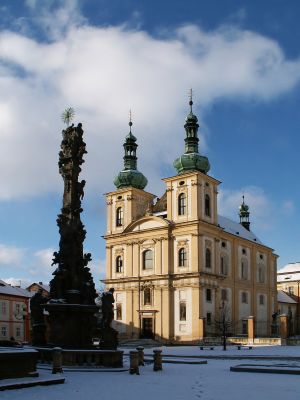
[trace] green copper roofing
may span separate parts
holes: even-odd
[[[244,200],[244,196],[241,197],[243,197],[243,201],[239,208],[239,212],[240,222],[246,229],[250,231],[250,223],[249,218],[250,214],[249,210],[249,206],[245,204]]]
[[[191,97],[189,104],[190,106],[190,113],[187,115],[186,120],[184,127],[186,131],[185,146],[185,153],[175,160],[173,164],[176,169],[178,174],[182,174],[186,172],[193,171],[199,171],[206,174],[209,170],[210,166],[208,158],[199,154],[198,149],[198,145],[199,139],[197,134],[199,126],[197,116],[193,114],[192,108],[193,102]]]
[[[148,182],[146,177],[142,173],[137,170],[137,163],[136,150],[138,146],[136,142],[137,141],[136,137],[132,134],[131,130],[132,124],[131,119],[129,123],[130,128],[130,132],[126,137],[123,145],[124,149],[124,169],[115,177],[114,182],[115,186],[119,189],[126,187],[134,187],[140,189],[144,189]]]
[[[245,204],[244,200],[244,196],[241,197],[243,197],[243,201],[239,208],[239,213],[240,219],[249,218],[250,213],[249,210],[249,206]]]

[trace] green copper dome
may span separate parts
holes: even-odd
[[[193,114],[192,109],[193,102],[194,101],[190,100],[189,104],[191,108],[190,113],[187,115],[186,120],[184,127],[186,131],[185,146],[185,153],[175,160],[173,164],[178,174],[182,174],[186,172],[193,171],[199,171],[203,173],[207,174],[210,168],[210,164],[208,158],[199,154],[198,149],[198,145],[199,139],[197,134],[199,126],[197,116]]]
[[[126,137],[123,145],[125,154],[123,158],[124,160],[124,169],[115,177],[114,182],[115,186],[119,189],[127,187],[134,187],[140,189],[144,189],[148,182],[146,177],[142,173],[137,170],[137,163],[136,150],[138,146],[136,142],[137,141],[136,137],[132,134],[131,129],[132,123],[130,120],[129,124],[130,128],[130,132]]]
[[[243,200],[243,201],[239,208],[239,212],[240,222],[246,229],[250,231],[250,226],[249,215],[250,217],[249,207],[246,203],[245,205],[244,196],[242,196]]]

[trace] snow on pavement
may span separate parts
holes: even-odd
[[[264,400],[268,398],[275,400],[281,400],[285,398],[298,398],[300,389],[300,377],[296,375],[285,375],[230,372],[230,366],[240,364],[240,361],[232,360],[208,360],[208,365],[193,365],[163,364],[163,371],[154,372],[151,364],[140,368],[140,376],[131,375],[127,372],[65,372],[66,383],[62,385],[46,386],[0,392],[0,399],[19,400],[90,400],[108,398],[115,400],[125,400],[131,398],[145,400],[158,400],[163,399],[182,400],[186,399],[221,400]],[[191,355],[200,350],[195,347],[192,354],[192,347],[174,347],[163,350],[169,353],[171,349],[173,353]],[[269,354],[278,353],[299,354],[299,348],[281,347],[287,351],[276,349],[268,349]],[[261,354],[267,351],[258,350]]]

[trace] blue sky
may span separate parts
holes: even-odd
[[[299,166],[300,98],[300,30],[298,22],[300,17],[300,4],[297,0],[233,1],[121,1],[92,0],[72,1],[2,0],[0,6],[0,136],[1,140],[0,233],[0,278],[13,282],[20,279],[23,285],[35,281],[48,281],[51,277],[51,253],[58,249],[58,232],[55,220],[61,206],[62,181],[58,173],[57,159],[63,126],[59,116],[66,107],[72,106],[76,112],[75,122],[83,122],[88,153],[82,176],[87,181],[83,220],[87,229],[86,250],[93,253],[92,271],[96,282],[104,275],[105,260],[103,235],[106,223],[104,193],[113,190],[113,178],[122,167],[122,146],[124,137],[128,132],[128,110],[133,109],[133,131],[138,140],[138,167],[148,178],[147,190],[159,196],[165,191],[161,178],[175,173],[171,163],[184,149],[184,119],[188,111],[188,91],[191,86],[194,90],[195,111],[200,121],[200,152],[208,156],[211,164],[211,175],[222,181],[219,193],[219,213],[237,220],[237,209],[243,193],[250,207],[252,228],[260,239],[280,256],[278,265],[299,261],[299,205],[300,191],[298,175]]]

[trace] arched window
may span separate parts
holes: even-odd
[[[241,301],[242,303],[247,304],[248,302],[248,293],[246,292],[242,292],[241,297]]]
[[[259,297],[259,303],[260,305],[264,305],[265,303],[265,299],[263,294],[260,294]]]
[[[247,260],[243,259],[241,262],[241,278],[245,280],[249,279],[248,278],[248,264]]]
[[[180,301],[179,306],[179,317],[180,321],[186,321],[186,302],[184,301]]]
[[[143,252],[143,269],[152,269],[153,267],[153,251],[151,250],[147,250]]]
[[[223,275],[228,275],[228,264],[227,257],[225,255],[221,255],[220,262],[220,274]]]
[[[151,303],[151,289],[149,288],[145,288],[144,291],[144,305],[151,305],[152,301]]]
[[[186,213],[186,195],[185,193],[181,193],[178,197],[178,215],[185,215]]]
[[[119,273],[123,272],[123,261],[121,256],[117,256],[116,259],[116,272]]]
[[[205,196],[205,215],[210,217],[211,216],[211,212],[210,197],[207,193]]]
[[[181,248],[178,253],[178,257],[179,261],[178,263],[179,267],[183,267],[187,266],[187,253],[185,248]]]
[[[211,252],[209,248],[207,248],[205,252],[205,267],[210,269],[211,267]]]
[[[122,207],[118,207],[116,210],[116,226],[118,227],[123,226],[123,211]]]

